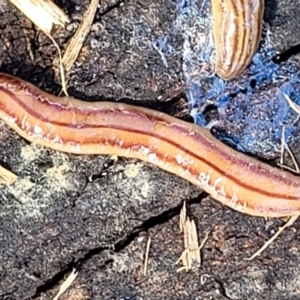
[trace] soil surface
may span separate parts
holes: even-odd
[[[61,153],[27,142],[1,122],[0,127],[0,164],[18,175],[18,181],[10,186],[0,186],[0,299],[53,299],[63,281],[75,267],[79,272],[77,278],[61,299],[204,299],[223,300],[250,299],[300,299],[300,248],[299,221],[289,228],[258,257],[251,261],[245,260],[262,246],[286,220],[255,218],[231,210],[210,198],[204,192],[185,181],[148,164],[119,157],[117,162],[106,156],[84,156]],[[128,102],[162,111],[186,120],[191,120],[187,108],[179,51],[169,53],[167,66],[155,47],[150,47],[149,42],[169,33],[176,17],[176,7],[172,0],[101,1],[90,33],[80,55],[69,76],[68,91],[70,95],[87,101],[104,100]],[[50,40],[8,2],[0,0],[0,70],[28,81],[57,96],[61,88],[55,65],[57,51]],[[277,51],[283,51],[300,42],[300,6],[297,0],[268,0],[266,4],[265,23],[272,33],[271,37]],[[202,263],[185,272],[177,272],[176,262],[184,249],[182,234],[179,229],[179,213],[184,200],[187,204],[188,215],[196,221],[200,242],[209,231],[209,238],[201,251]],[[89,2],[80,0],[55,1],[69,15],[71,22],[66,29],[55,33],[54,37],[63,50],[80,22]],[[145,250],[149,236],[151,241],[147,274],[143,275]],[[183,41],[180,36],[172,35],[172,45],[180,49]],[[299,148],[294,143],[290,148],[300,162]],[[300,60],[300,55],[290,57],[296,62]]]

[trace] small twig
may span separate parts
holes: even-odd
[[[176,262],[177,265],[181,261],[183,266],[178,269],[177,272],[181,272],[183,270],[187,271],[191,269],[193,261],[195,261],[199,264],[201,264],[201,260],[200,251],[203,247],[208,237],[208,232],[206,235],[200,246],[198,241],[197,230],[194,220],[190,220],[186,215],[186,206],[185,201],[180,213],[180,217],[179,224],[180,230],[184,235],[184,249],[185,249],[179,258]]]
[[[285,98],[287,101],[290,107],[299,115],[300,115],[300,108],[297,104],[293,102],[287,94],[283,93],[282,93]]]
[[[186,203],[184,200],[183,206],[180,212],[179,225],[180,232],[183,232],[185,227],[186,217]]]
[[[257,251],[249,258],[244,258],[244,260],[252,260],[256,257],[260,255],[277,237],[288,227],[290,226],[298,219],[299,215],[295,216],[292,216],[289,220],[284,226],[280,227],[274,236],[271,238]]]
[[[64,28],[66,23],[69,23],[69,19],[67,15],[55,4],[51,0],[44,1],[46,0],[8,0],[16,7],[41,30],[45,33],[50,34],[54,26],[58,25]]]
[[[282,143],[281,152],[280,163],[278,164],[279,166],[288,170],[299,174],[300,172],[298,164],[292,152],[287,144],[285,140],[285,126],[283,126],[282,132],[281,145]],[[295,169],[292,169],[291,167],[284,165],[283,158],[284,149],[286,149],[292,160],[294,165]]]
[[[58,300],[61,295],[69,288],[76,278],[78,274],[78,271],[75,269],[73,269],[73,270],[70,274],[62,284],[58,292],[54,298],[52,299],[54,300]]]
[[[147,243],[145,256],[144,267],[143,274],[145,277],[147,273],[148,259],[149,253],[151,241],[151,237],[149,237]]]
[[[59,67],[61,79],[62,88],[61,92],[64,92],[65,96],[68,96],[68,94],[66,86],[65,72],[63,67],[61,51],[60,48],[56,42],[50,34],[45,33],[51,41],[52,41],[54,45],[57,49],[59,57]]]
[[[63,68],[61,51],[58,45],[51,35],[51,31],[56,24],[64,28],[66,23],[69,23],[69,19],[67,15],[57,6],[53,2],[49,0],[9,0],[13,4],[43,32],[52,42],[58,51],[59,59],[59,66],[60,74],[61,78],[62,90],[66,96],[68,95],[66,87],[65,73]]]
[[[4,184],[9,185],[15,182],[18,178],[19,177],[10,171],[1,166],[0,167],[0,184]]]
[[[62,59],[62,63],[67,73],[70,71],[79,54],[88,34],[90,31],[91,26],[94,19],[97,8],[99,4],[99,0],[91,0],[90,4],[83,17],[83,20],[73,37],[71,39],[67,47]]]

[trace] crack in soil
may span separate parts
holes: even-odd
[[[91,249],[86,253],[82,257],[75,261],[74,260],[67,265],[44,283],[39,286],[36,290],[34,295],[25,300],[30,300],[39,299],[41,294],[53,289],[56,286],[65,278],[67,274],[71,272],[74,268],[78,270],[93,257],[100,254],[106,250],[111,250],[115,253],[119,252],[126,248],[139,234],[152,228],[158,225],[166,223],[170,220],[176,216],[178,216],[182,207],[182,201],[180,204],[165,211],[144,221],[141,225],[135,227],[128,233],[123,237],[116,242],[112,246],[104,247],[98,247]],[[196,204],[200,203],[206,196],[207,198],[207,193],[201,192],[197,197],[186,200],[186,205]],[[105,267],[114,261],[110,259],[104,262],[103,267]]]

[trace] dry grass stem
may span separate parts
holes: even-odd
[[[9,0],[15,6],[29,19],[41,30],[46,33],[50,34],[54,26],[57,25],[64,28],[66,24],[69,20],[68,16],[55,4],[49,0]]]

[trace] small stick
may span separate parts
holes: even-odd
[[[52,299],[54,300],[58,300],[61,295],[69,288],[76,278],[78,274],[78,271],[75,269],[73,269],[69,276],[66,279],[62,284],[58,292],[54,298]]]
[[[149,252],[151,241],[151,237],[149,237],[147,243],[145,257],[144,266],[143,275],[146,276],[147,272],[148,260]]]
[[[97,8],[99,4],[99,0],[91,0],[91,1],[88,8],[83,17],[83,20],[73,37],[71,39],[67,47],[62,59],[62,62],[67,73],[70,71],[79,54],[88,34],[90,31],[91,26],[94,19]]]
[[[15,182],[18,178],[19,177],[10,171],[1,166],[0,167],[0,184],[4,184],[9,185]]]
[[[44,1],[46,0],[8,0],[17,8],[41,30],[45,33],[50,34],[55,24],[64,28],[66,23],[69,23],[69,19],[67,15],[55,4],[51,0]]]
[[[257,251],[249,258],[244,258],[244,260],[252,260],[256,257],[260,255],[277,237],[288,227],[292,225],[298,218],[299,216],[297,215],[292,217],[291,217],[287,223],[283,226],[279,228],[279,229],[273,237],[271,238]]]
[[[188,271],[192,268],[192,264],[195,260],[199,264],[201,264],[201,260],[200,251],[203,247],[208,237],[208,233],[206,233],[206,236],[202,242],[200,246],[198,241],[197,230],[194,220],[190,220],[186,215],[186,203],[184,202],[183,206],[180,213],[180,217],[179,224],[180,230],[184,235],[184,249],[185,249],[176,263],[177,264],[182,261],[183,266],[178,269],[177,272],[184,270]]]

